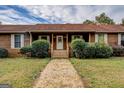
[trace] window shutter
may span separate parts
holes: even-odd
[[[24,47],[24,34],[21,34],[21,47]]]
[[[38,39],[41,40],[41,36],[39,36]]]
[[[104,40],[105,44],[108,44],[108,35],[106,34],[104,34]]]
[[[121,45],[121,34],[119,32],[118,37],[118,45]]]
[[[95,41],[97,44],[98,40],[98,34],[95,34]]]
[[[50,39],[49,35],[47,35],[47,39],[50,44]]]
[[[74,35],[72,35],[72,40],[70,41],[74,40]]]
[[[11,48],[14,48],[14,34],[11,34]]]
[[[83,37],[84,36],[80,35],[80,39],[83,39]]]

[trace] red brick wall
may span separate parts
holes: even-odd
[[[108,34],[108,43],[109,45],[114,46],[118,45],[118,34],[114,33],[116,34],[113,33],[109,33],[111,34]]]
[[[12,49],[11,46],[11,34],[0,34],[0,47],[5,48],[9,51],[9,56],[12,57],[20,56],[19,51],[19,49]],[[108,35],[108,44],[114,46],[112,45],[117,45],[118,43],[118,34],[110,33]],[[24,38],[24,46],[30,45],[30,37],[28,33],[25,33]],[[95,34],[91,34],[91,42],[95,42]],[[56,49],[56,37],[55,39],[56,35],[55,34],[54,39],[54,49]],[[66,43],[65,45],[66,40],[64,38],[64,49],[66,49]],[[71,50],[69,47],[70,51],[69,50],[70,54],[71,56]]]
[[[19,52],[19,49],[12,49],[11,46],[11,34],[0,34],[0,47],[3,48],[7,49],[9,53],[9,56],[12,57],[21,56]],[[25,35],[24,40],[25,44],[24,42],[24,46],[31,44],[30,43],[30,39],[28,35],[29,34]]]
[[[109,33],[107,34],[108,36],[108,44],[112,46],[118,45],[118,34],[116,33]],[[95,42],[95,34],[93,33],[91,33],[91,42]]]

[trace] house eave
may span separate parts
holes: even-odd
[[[31,32],[36,33],[34,32],[39,33],[43,33],[41,32],[45,33],[49,32],[47,33],[55,33],[53,32],[58,33],[64,33],[62,32],[67,33],[71,33],[69,32],[73,33],[71,32],[75,33],[82,32],[86,32],[99,33],[124,33],[124,31],[102,31],[98,30],[100,31],[96,30],[30,30],[26,31],[0,31],[0,33],[22,33]]]
[[[88,32],[101,33],[120,33],[124,32],[124,31],[102,31],[98,30],[100,31],[96,30],[32,30],[29,32],[47,32],[45,33],[50,32],[68,32],[66,33],[71,32],[75,33],[78,32]]]
[[[124,33],[124,31],[95,31],[95,33]]]
[[[26,31],[0,31],[0,33],[24,33],[28,31]]]
[[[73,33],[78,32],[95,32],[95,30],[32,30],[29,32],[47,32],[45,33],[50,32],[75,32]]]

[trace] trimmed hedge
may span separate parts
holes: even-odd
[[[43,58],[48,57],[49,43],[47,40],[37,40],[33,42],[31,46],[27,46],[20,49],[20,53],[27,56],[28,57],[34,57]]]
[[[104,44],[95,43],[95,57],[98,58],[108,58],[112,56],[113,51],[112,47],[109,46]]]
[[[76,39],[72,41],[71,44],[72,49],[74,57],[79,58],[108,58],[112,56],[113,50],[110,46],[103,44],[97,43],[91,44],[87,44],[84,40],[80,39]]]
[[[24,46],[26,47],[22,47],[20,50],[21,55],[22,54],[26,54],[27,53],[32,52],[32,47],[30,46]]]
[[[115,46],[111,47],[113,48],[113,56],[124,56],[124,47],[122,46]]]
[[[48,57],[49,43],[47,40],[37,40],[33,42],[32,45],[32,53],[34,57],[43,58]]]
[[[83,39],[74,39],[71,43],[71,47],[73,52],[73,56],[77,58],[84,58],[85,57],[83,53],[85,52],[83,52],[85,47],[88,45],[87,44]]]
[[[83,52],[84,52],[85,59],[86,58],[95,58],[96,56],[95,57],[95,52],[96,48],[94,44],[88,44],[87,48],[86,46],[85,48]]]
[[[3,48],[0,48],[0,58],[7,58],[8,56],[8,50]]]
[[[20,52],[22,55],[26,55],[28,57],[32,57],[32,46],[24,46],[26,47],[22,47],[20,50]]]

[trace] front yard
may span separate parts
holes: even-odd
[[[0,59],[0,84],[8,84],[12,86],[13,87],[33,87],[33,84],[36,78],[40,73],[40,71],[42,71],[49,61],[49,59],[35,59],[31,58],[33,59],[19,58],[6,58],[4,59]]]
[[[114,58],[104,59],[81,59],[71,58],[70,60],[77,71],[82,78],[84,82],[86,87],[93,87],[97,88],[99,87],[104,88],[109,87],[122,88],[120,87],[124,88],[124,58],[122,57],[112,57]],[[6,58],[4,59],[0,59],[0,84],[8,84],[13,87],[33,87],[34,83],[36,79],[36,78],[45,67],[50,60],[49,58],[43,59],[29,58],[31,59],[21,58]]]
[[[124,58],[122,57],[112,57],[114,58],[104,59],[76,59],[74,58],[70,59],[70,60],[75,68],[86,84],[86,87],[91,87],[100,88],[98,87],[105,88],[109,88],[107,87],[111,88],[115,87],[116,88],[124,88]]]

